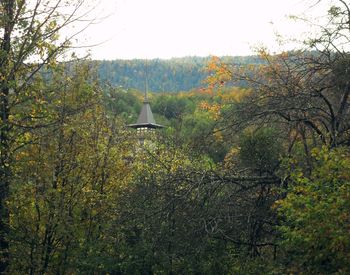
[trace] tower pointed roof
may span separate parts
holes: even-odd
[[[164,128],[164,126],[156,123],[152,112],[151,109],[147,94],[148,90],[148,79],[147,68],[147,64],[146,62],[145,80],[145,84],[144,99],[142,108],[136,123],[127,125],[128,127],[135,128],[149,128],[153,129],[160,128]]]
[[[151,109],[150,104],[147,97],[147,95],[145,92],[145,97],[144,99],[142,108],[136,123],[127,125],[128,127],[135,128],[151,128],[153,129],[158,128],[162,128],[165,126],[156,123]]]

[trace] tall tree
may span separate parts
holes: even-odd
[[[46,94],[45,100],[50,103],[43,106],[41,111],[35,106],[37,112],[46,114],[41,123],[47,122],[50,126],[33,129],[24,136],[29,144],[16,151],[15,156],[16,161],[12,166],[14,176],[11,183],[10,197],[7,201],[11,216],[10,224],[11,230],[9,236],[11,261],[8,269],[9,273],[48,274],[84,273],[96,273],[109,272],[114,264],[113,260],[114,252],[113,225],[116,214],[115,210],[116,198],[120,185],[127,180],[128,172],[127,163],[122,159],[125,149],[124,143],[126,134],[107,114],[102,104],[98,86],[91,76],[91,70],[88,65],[78,62],[70,71],[62,70],[49,80],[41,80],[41,89],[54,90],[54,92]]]
[[[9,259],[8,252],[8,244],[6,237],[9,230],[8,226],[9,216],[6,204],[11,184],[11,173],[14,149],[13,144],[17,137],[16,134],[18,129],[23,134],[25,129],[42,126],[35,122],[40,118],[31,113],[18,113],[21,105],[26,104],[31,100],[35,99],[31,93],[31,87],[35,77],[44,65],[54,65],[59,55],[66,50],[72,37],[60,38],[58,34],[67,26],[81,19],[88,12],[83,10],[83,0],[70,1],[64,0],[0,0],[0,7],[0,119],[0,145],[1,149],[0,158],[0,249],[1,253],[0,272],[4,272],[8,264]],[[12,119],[16,117],[16,122]]]
[[[327,23],[322,26],[315,37],[310,37],[304,41],[300,50],[271,55],[264,49],[260,50],[261,63],[255,66],[246,66],[238,64],[226,64],[216,58],[210,68],[217,73],[213,79],[219,85],[225,82],[232,82],[239,83],[243,81],[252,88],[251,94],[245,98],[242,104],[237,104],[227,114],[231,123],[232,128],[237,129],[259,122],[263,124],[268,123],[277,123],[289,132],[291,145],[297,139],[301,140],[304,145],[306,155],[310,158],[310,151],[309,146],[312,141],[314,145],[323,144],[333,147],[349,143],[350,127],[349,122],[349,99],[350,91],[349,64],[350,56],[347,46],[350,39],[350,6],[344,1],[334,1],[334,5],[329,8],[327,16]]]

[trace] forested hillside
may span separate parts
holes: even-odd
[[[68,63],[59,61],[68,56],[69,40],[59,40],[59,31],[67,25],[85,16],[86,10],[79,11],[87,1],[35,0],[28,1],[0,1],[0,274],[289,274],[350,274],[350,51],[350,6],[343,0],[330,1],[324,16],[328,22],[303,41],[298,50],[272,54],[266,49],[257,50],[257,57],[241,58],[196,58],[168,60],[96,62],[72,59]],[[157,123],[166,127],[156,127],[153,121],[139,124],[137,130],[129,126],[136,122],[142,106],[150,103]],[[101,79],[101,67],[104,75],[129,77],[129,73],[137,75],[120,83]],[[144,104],[144,69],[150,84],[148,98]],[[67,5],[74,11],[67,18]],[[131,88],[134,81],[140,90]]]
[[[97,67],[101,81],[109,83],[115,86],[121,86],[125,88],[133,88],[142,91],[145,89],[147,75],[148,89],[154,92],[168,92],[189,91],[196,88],[206,86],[203,82],[209,74],[206,68],[207,64],[211,57],[187,57],[185,58],[175,58],[167,60],[156,59],[150,60],[129,60],[97,61],[93,62]],[[223,62],[241,64],[256,64],[263,61],[257,56],[245,57],[222,57]]]

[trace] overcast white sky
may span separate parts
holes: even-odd
[[[145,58],[167,58],[187,56],[230,55],[248,55],[253,53],[252,48],[258,45],[265,45],[273,51],[278,51],[275,41],[276,37],[276,31],[285,36],[295,36],[302,32],[308,31],[306,27],[286,19],[286,15],[310,12],[310,3],[316,2],[311,0],[101,0],[100,8],[103,14],[111,14],[108,18],[96,25],[90,27],[84,35],[84,43],[89,44],[103,43],[90,49],[92,59],[122,59]]]

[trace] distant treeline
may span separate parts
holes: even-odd
[[[155,92],[169,92],[188,91],[205,85],[204,81],[208,75],[206,67],[212,57],[185,57],[183,58],[175,58],[167,60],[157,59],[150,60],[138,59],[131,60],[93,61],[97,66],[99,75],[102,82],[108,83],[114,86],[121,86],[125,88],[132,88],[143,91],[148,84],[148,90]],[[222,61],[226,63],[257,64],[261,62],[257,56],[233,57],[222,57]]]

